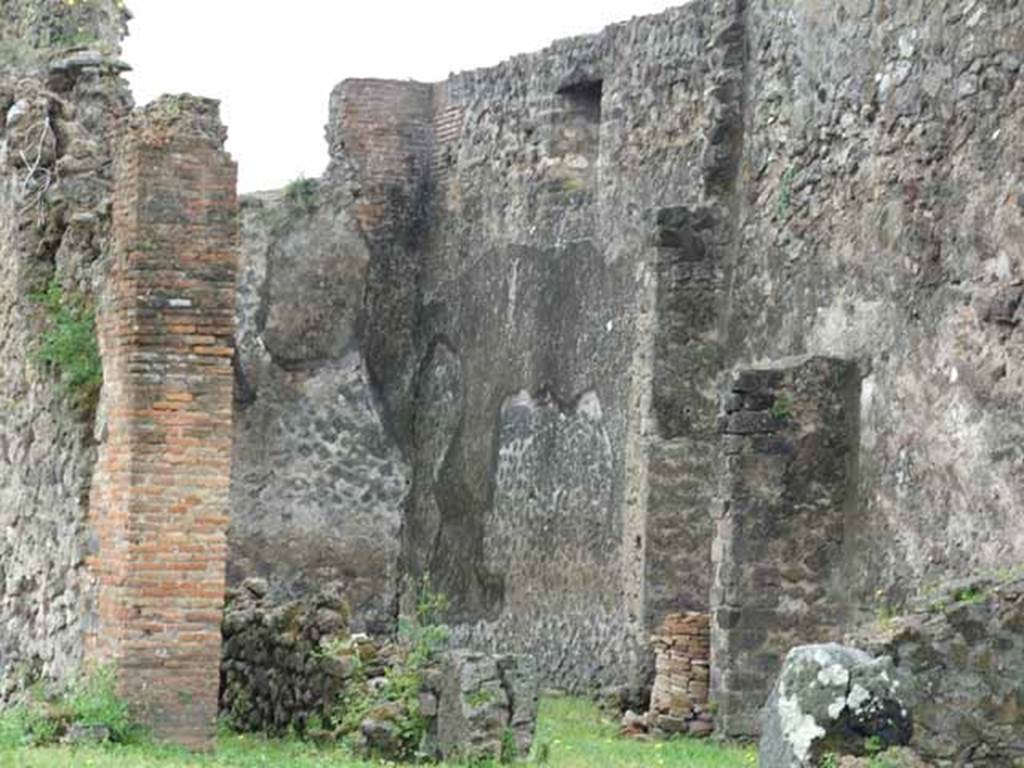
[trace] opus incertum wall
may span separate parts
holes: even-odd
[[[98,324],[105,378],[106,439],[101,448],[90,505],[99,550],[88,562],[98,583],[98,615],[87,640],[87,658],[115,665],[121,692],[132,701],[157,735],[198,749],[209,744],[215,732],[225,570],[232,425],[234,303],[238,240],[236,167],[223,149],[224,130],[220,125],[216,102],[190,97],[166,97],[133,114],[127,123],[116,163],[114,224],[115,258]]]

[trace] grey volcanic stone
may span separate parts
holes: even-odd
[[[1015,766],[1024,760],[1024,578],[987,578],[957,581],[932,594],[918,610],[890,621],[873,632],[862,632],[853,639],[875,653],[885,654],[897,660],[897,673],[913,678],[914,684],[907,702],[914,717],[914,734],[911,746],[926,760],[938,766],[980,765]]]
[[[229,538],[228,578],[233,585],[254,574],[269,578],[279,597],[298,596],[329,580],[341,582],[352,611],[352,629],[385,632],[393,627],[398,592],[401,513],[409,482],[407,465],[381,421],[365,362],[355,342],[368,258],[365,246],[352,232],[350,220],[336,212],[338,192],[311,186],[303,193],[258,194],[243,200],[244,244],[239,295],[236,369],[235,448],[232,483],[232,517]]]
[[[57,372],[36,357],[47,314],[31,296],[55,279],[66,294],[77,293],[96,304],[102,303],[110,250],[111,168],[118,122],[132,106],[128,87],[109,67],[97,72],[73,68],[60,77],[49,77],[40,62],[55,54],[50,44],[79,28],[117,48],[123,29],[123,13],[112,0],[76,4],[47,3],[45,9],[36,0],[11,0],[0,7],[0,38],[4,52],[0,64],[0,707],[21,687],[40,679],[65,682],[82,660],[84,635],[92,628],[95,606],[94,581],[85,566],[96,545],[87,517],[97,442],[105,439],[103,409],[96,415],[74,407],[60,388]]]
[[[535,662],[527,656],[495,656],[469,651],[452,651],[443,658],[438,682],[438,706],[435,739],[440,757],[447,760],[463,760],[468,761],[525,758],[530,752],[536,720],[538,697],[538,681]]]
[[[891,659],[884,657],[877,659],[862,651],[834,644],[798,646],[787,655],[782,671],[763,711],[762,733],[759,748],[759,763],[762,768],[815,768],[827,753],[862,755],[869,753],[868,744],[872,749],[903,745],[909,742],[911,734],[911,715],[903,701],[910,693],[904,681],[898,679]]]

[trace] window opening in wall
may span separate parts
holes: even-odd
[[[580,116],[592,123],[600,123],[601,117],[601,105],[603,90],[603,80],[586,80],[562,87],[558,90],[558,94],[567,100],[570,112]]]
[[[547,189],[554,194],[581,202],[586,199],[595,187],[600,151],[600,131],[603,84],[601,80],[593,79],[575,82],[559,88],[555,95],[555,102],[548,131],[547,158],[554,163],[547,168]]]

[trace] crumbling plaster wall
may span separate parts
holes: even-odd
[[[571,686],[621,682],[646,661],[638,650],[665,611],[708,608],[715,381],[725,217],[713,208],[735,165],[734,135],[703,94],[737,66],[734,2],[700,2],[610,28],[602,34],[557,42],[549,49],[434,85],[374,80],[345,81],[332,94],[328,136],[332,164],[320,184],[321,212],[283,225],[300,248],[267,243],[260,211],[278,203],[254,200],[245,221],[248,273],[241,300],[239,439],[236,448],[232,574],[239,579],[256,566],[243,539],[267,549],[266,542],[337,537],[329,551],[355,575],[366,572],[353,543],[372,537],[387,548],[401,520],[399,572],[430,579],[453,600],[452,619],[462,642],[534,651],[550,681]],[[337,384],[312,392],[276,389],[269,381],[305,381],[318,366],[276,361],[264,328],[278,292],[292,291],[294,316],[306,316],[306,302],[320,308],[318,281],[328,275],[339,298],[307,328],[343,328],[335,357],[346,352],[369,386],[356,400],[382,419],[372,439],[401,453],[409,493],[380,493],[388,481],[345,465],[365,446],[362,436],[335,432],[312,440],[301,427],[283,428],[282,408],[316,418]],[[309,494],[273,495],[262,468],[292,463],[296,452],[322,454],[321,470],[351,474],[354,491],[381,498],[374,515],[361,515],[350,502],[317,493],[333,484],[307,474]],[[693,273],[676,262],[704,261],[690,290],[676,291]],[[677,209],[666,243],[659,209]],[[300,350],[298,326],[281,347]],[[699,298],[700,322],[682,306]],[[315,555],[299,568],[318,574]]]
[[[4,3],[0,18],[0,227],[0,449],[0,701],[38,678],[61,679],[77,668],[83,652],[83,635],[94,607],[95,594],[84,564],[92,545],[86,521],[91,479],[103,420],[96,426],[92,415],[72,406],[53,372],[35,358],[46,314],[30,297],[56,279],[65,291],[99,301],[109,254],[113,125],[132,107],[127,85],[119,76],[123,66],[115,59],[124,23],[123,11],[112,1],[72,7],[63,2],[19,0]],[[102,51],[65,50],[69,30],[74,30],[82,44],[102,43]]]
[[[1024,561],[1024,452],[1024,369],[1020,301],[1024,288],[1024,145],[1019,127],[1024,119],[1024,9],[1019,2],[778,2],[750,3],[748,18],[750,52],[737,247],[730,299],[729,361],[764,361],[795,353],[833,355],[855,360],[862,374],[858,504],[847,525],[844,580],[854,602],[868,609],[898,602],[925,584],[964,572],[994,569]]]
[[[640,662],[636,651],[664,610],[707,607],[711,526],[700,478],[687,488],[673,484],[682,466],[708,461],[714,451],[684,449],[712,438],[714,365],[674,393],[676,409],[711,413],[705,424],[676,426],[650,412],[655,367],[670,353],[657,335],[667,330],[659,299],[658,210],[669,205],[698,209],[707,202],[709,116],[702,96],[723,63],[707,53],[718,32],[733,22],[730,3],[699,3],[610,28],[600,35],[572,39],[487,70],[465,73],[430,88],[365,81],[342,83],[332,98],[334,172],[359,184],[362,216],[372,255],[366,326],[369,369],[379,387],[390,428],[413,465],[413,484],[405,519],[403,566],[412,573],[429,572],[437,588],[453,597],[458,639],[474,645],[511,647],[535,652],[549,681],[571,687],[622,681]],[[399,133],[381,96],[390,89],[417,106],[407,122],[404,158],[387,139]],[[686,580],[677,577],[686,556],[699,562]],[[428,165],[423,163],[423,130],[433,130]],[[644,556],[646,551],[667,553],[664,560]],[[650,525],[659,514],[673,525]],[[674,450],[679,461],[657,461]],[[671,527],[671,545],[658,538]]]

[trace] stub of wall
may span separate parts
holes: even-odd
[[[197,749],[209,745],[214,735],[218,689],[232,431],[234,301],[238,243],[236,167],[225,151],[216,102],[185,96],[163,98],[132,115],[126,125],[116,164],[114,219],[115,256],[106,295],[97,322],[104,367],[106,430],[94,480],[90,514],[99,549],[87,563],[98,583],[98,612],[86,642],[89,659],[115,665],[122,694],[130,699],[156,735]]]
[[[715,579],[712,592],[712,698],[717,707],[716,730],[728,736],[749,736],[758,732],[758,715],[787,651],[795,645],[837,639],[842,634],[847,606],[839,583],[846,516],[854,501],[859,379],[855,364],[835,358],[804,357],[785,360],[770,367],[737,371],[731,376],[723,404],[722,428],[725,454],[713,552]]]
[[[712,714],[708,706],[710,654],[709,615],[705,613],[689,612],[668,615],[652,641],[656,656],[654,684],[652,688],[650,710],[647,717],[649,726],[666,733],[687,732],[694,735],[704,735],[712,730]]]

